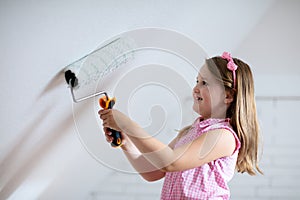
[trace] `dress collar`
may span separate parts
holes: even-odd
[[[195,127],[196,126],[197,128],[201,128],[202,129],[207,127],[211,125],[220,123],[225,122],[229,123],[230,122],[230,118],[222,118],[224,119],[216,118],[211,118],[205,119],[201,116],[198,118],[197,118],[193,126]]]

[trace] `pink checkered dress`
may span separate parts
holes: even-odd
[[[208,199],[230,199],[230,192],[227,183],[233,177],[235,169],[238,153],[240,146],[240,141],[231,127],[228,119],[209,119],[203,120],[198,118],[192,126],[188,133],[178,140],[174,148],[176,148],[184,144],[191,142],[204,133],[211,130],[218,129],[227,129],[233,134],[236,140],[236,148],[232,155],[228,157],[223,157],[205,164],[196,168],[183,171],[173,172],[167,172],[165,176],[164,184],[162,189],[161,200],[172,200],[195,199],[207,200]]]

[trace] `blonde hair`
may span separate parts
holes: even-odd
[[[230,118],[230,122],[239,139],[241,143],[241,148],[240,146],[236,167],[237,171],[242,173],[246,172],[251,175],[255,175],[257,171],[262,174],[262,172],[258,166],[258,154],[260,134],[259,129],[259,125],[257,117],[256,108],[256,104],[254,94],[254,83],[252,73],[250,67],[245,63],[239,59],[233,58],[234,63],[238,66],[237,70],[235,71],[236,75],[236,85],[234,89],[233,82],[233,72],[227,69],[227,60],[220,57],[214,57],[206,60],[206,63],[210,72],[216,76],[216,78],[222,82],[224,86],[226,91],[230,92],[233,96],[235,98],[227,110],[226,117]]]

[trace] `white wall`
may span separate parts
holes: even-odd
[[[63,67],[94,49],[104,41],[119,33],[141,27],[156,27],[172,29],[187,35],[201,45],[210,57],[226,50],[232,52],[234,56],[242,58],[252,66],[256,83],[257,103],[264,141],[264,152],[261,162],[265,176],[250,177],[246,175],[238,175],[231,181],[232,199],[299,199],[300,176],[299,171],[299,156],[297,120],[299,111],[299,95],[300,72],[297,60],[300,50],[299,28],[300,2],[295,0],[281,1],[266,0],[246,1],[231,0],[226,2],[218,1],[101,1],[14,1],[2,0],[0,4],[0,64],[2,72],[0,74],[1,87],[0,142],[0,199],[75,199],[159,199],[161,183],[146,183],[134,174],[121,173],[106,167],[92,158],[79,141],[73,117],[72,105],[68,89],[60,73]],[[79,120],[83,120],[86,115],[84,104],[77,108],[82,113]],[[277,96],[287,96],[289,99],[282,99]],[[272,97],[266,99],[261,96]]]

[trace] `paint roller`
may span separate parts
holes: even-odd
[[[109,98],[107,92],[103,91],[98,92],[81,97],[77,98],[74,91],[79,88],[83,88],[87,85],[94,84],[97,80],[102,79],[107,75],[112,72],[122,64],[132,57],[133,49],[137,46],[132,39],[123,37],[119,37],[106,44],[82,57],[68,65],[64,69],[65,79],[70,89],[73,102],[78,103],[85,100],[98,96],[102,96],[99,100],[99,105],[104,109],[112,109],[116,102],[116,97]],[[112,129],[109,129],[113,138],[111,145],[113,147],[118,147],[122,145],[122,138],[120,132]],[[82,73],[78,72],[82,71]]]

